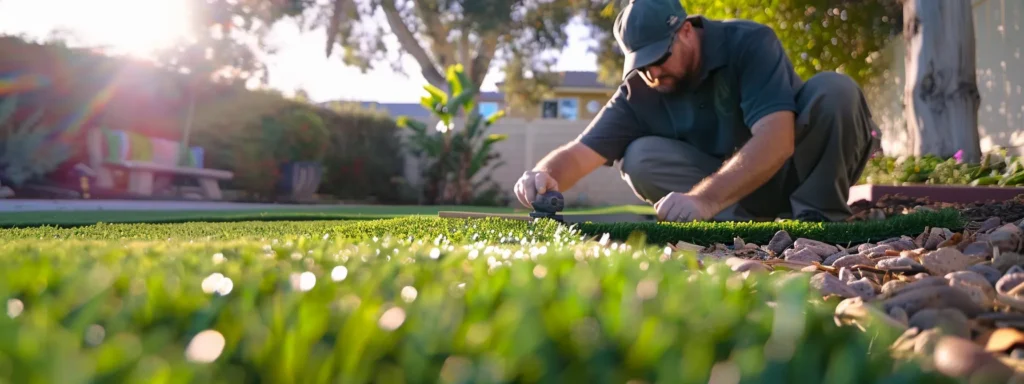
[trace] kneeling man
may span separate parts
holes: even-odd
[[[723,21],[688,15],[678,0],[634,0],[616,17],[614,35],[625,56],[623,82],[579,138],[548,154],[516,183],[515,194],[527,208],[537,194],[549,190],[565,191],[598,167],[618,164],[621,174],[639,198],[654,206],[661,221],[717,220],[738,221],[790,218],[807,221],[841,221],[851,214],[847,201],[850,186],[857,181],[871,153],[878,148],[877,129],[859,86],[847,76],[833,72],[819,73],[805,82],[797,75],[772,28],[745,20]]]

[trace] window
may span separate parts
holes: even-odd
[[[494,102],[481,102],[479,105],[479,111],[480,115],[486,118],[497,112],[498,112],[499,108],[498,103]]]
[[[544,101],[542,109],[542,118],[547,119],[556,119],[558,115],[558,103],[554,101]]]
[[[559,106],[558,110],[559,112],[559,118],[567,120],[573,121],[577,120],[578,114],[578,99],[574,98],[562,98],[559,102]]]
[[[547,119],[557,119],[573,121],[578,120],[579,106],[579,102],[578,98],[560,98],[553,100],[544,100],[542,106],[542,118]]]

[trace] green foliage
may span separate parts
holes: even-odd
[[[10,95],[0,99],[0,182],[19,188],[25,183],[33,179],[44,176],[53,171],[74,154],[71,146],[59,141],[60,131],[58,127],[41,123],[45,110],[41,107],[36,109],[34,113],[24,120],[18,121],[15,117],[19,99],[17,95]]]
[[[897,216],[882,221],[822,223],[812,223],[795,221],[711,223],[707,222],[681,223],[591,223],[579,225],[582,231],[589,234],[609,233],[612,238],[624,239],[635,232],[641,232],[653,243],[674,243],[680,241],[703,245],[716,243],[731,244],[737,235],[748,242],[766,244],[777,231],[786,229],[794,238],[804,237],[836,244],[856,244],[872,241],[876,242],[893,237],[918,235],[927,227],[942,227],[958,230],[964,228],[965,224],[957,210],[948,209],[935,212],[923,212]]]
[[[322,118],[313,111],[313,107],[306,104],[300,104],[290,108],[288,108],[273,115],[264,116],[263,124],[265,149],[274,152],[274,158],[281,162],[321,162],[325,156],[329,143],[329,133]]]
[[[553,230],[548,220],[535,226],[492,220],[477,221],[412,219],[402,222],[367,222],[338,227],[331,222],[218,225],[205,224],[105,226],[78,229],[75,238],[38,233],[41,238],[0,242],[0,295],[6,303],[7,316],[0,316],[0,355],[5,358],[0,380],[13,383],[50,382],[421,382],[655,382],[708,383],[712,372],[731,372],[747,382],[776,383],[811,382],[857,382],[944,383],[953,381],[908,361],[896,360],[886,347],[899,335],[885,328],[838,327],[833,320],[834,302],[824,302],[810,289],[807,275],[776,273],[740,278],[719,262],[708,262],[700,272],[691,253],[664,254],[662,245],[634,241],[606,246],[564,229],[552,240],[536,240],[531,233]],[[422,234],[414,239],[397,234],[416,230]],[[431,224],[446,224],[434,230],[424,229]]]
[[[327,108],[289,100],[278,94],[245,90],[227,94],[198,107],[191,142],[206,148],[207,167],[230,170],[235,173],[234,179],[225,183],[227,187],[242,190],[253,200],[272,200],[276,197],[275,187],[280,176],[280,162],[309,160],[323,162],[325,170],[320,192],[342,198],[360,200],[375,198],[381,202],[397,202],[395,178],[402,174],[403,159],[396,141],[398,128],[393,119],[381,114],[359,108]],[[310,128],[305,133],[301,128],[304,124]]]
[[[399,128],[395,120],[387,112],[368,109],[356,104],[352,105],[337,104],[314,109],[322,118],[328,130],[329,149],[324,157],[325,175],[319,192],[343,199],[370,201],[380,203],[405,203],[410,201],[403,193],[403,179],[405,161],[398,135]]]
[[[1006,149],[996,148],[983,156],[980,163],[965,162],[956,157],[944,158],[933,155],[892,157],[894,156],[876,156],[869,160],[858,183],[863,184],[893,185],[908,184],[962,185],[999,187],[1024,185],[1024,163],[1022,157],[1007,154]]]
[[[429,128],[426,123],[402,116],[398,119],[399,126],[411,130],[410,142],[414,156],[423,156],[424,197],[428,204],[465,204],[480,203],[474,197],[482,190],[499,188],[490,177],[490,172],[504,163],[493,149],[493,145],[507,139],[507,135],[487,133],[488,128],[504,115],[502,109],[486,118],[475,112],[474,99],[478,91],[459,64],[448,68],[446,79],[448,83],[447,92],[429,84],[424,86],[428,94],[421,98],[421,104],[439,121],[435,129]],[[467,120],[464,125],[455,124],[457,116]]]
[[[839,70],[863,85],[886,68],[881,52],[890,39],[902,30],[902,2],[898,0],[680,0],[690,15],[700,14],[712,19],[726,19],[735,18],[752,20],[773,27],[792,61],[798,75],[805,79],[819,72]],[[622,8],[622,2],[602,2],[592,1],[585,13],[598,44],[599,70],[601,77],[611,84],[619,84],[623,59],[614,40],[612,29],[615,17]]]

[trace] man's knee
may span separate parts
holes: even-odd
[[[621,171],[634,179],[644,179],[655,168],[659,155],[663,157],[666,153],[664,149],[665,145],[664,141],[671,139],[653,136],[645,136],[637,139],[627,146],[620,164]]]
[[[847,115],[856,113],[863,107],[863,94],[859,85],[849,76],[835,72],[821,72],[810,78],[799,92],[798,102],[803,108],[804,112],[823,117],[833,117],[837,115]]]

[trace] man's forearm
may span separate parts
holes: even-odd
[[[547,172],[559,185],[559,190],[563,192],[568,190],[588,174],[592,172],[606,161],[589,148],[578,142],[574,142],[565,145],[551,152],[538,162],[532,170]]]
[[[781,112],[769,116],[755,124],[753,137],[731,158],[716,172],[696,185],[690,193],[713,205],[717,212],[736,203],[768,181],[785,163],[793,153],[794,139],[793,127],[794,119],[790,112]]]

